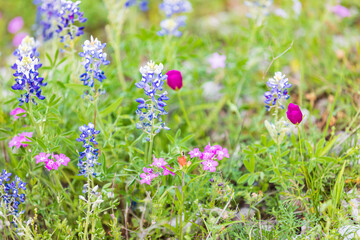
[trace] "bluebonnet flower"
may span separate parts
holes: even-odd
[[[83,52],[80,52],[79,55],[84,58],[82,65],[84,65],[85,71],[81,76],[81,80],[85,86],[91,87],[93,92],[95,92],[94,83],[94,79],[96,79],[100,82],[104,82],[102,81],[107,78],[104,73],[100,68],[101,65],[107,65],[111,62],[107,58],[107,54],[102,50],[106,47],[106,43],[101,43],[96,37],[95,41],[92,35],[90,41],[86,40],[83,45]],[[99,87],[98,91],[101,92],[101,90]]]
[[[248,10],[247,17],[254,19],[255,21],[256,19],[256,23],[258,26],[262,25],[263,21],[264,21],[265,17],[269,15],[271,11],[271,7],[273,3],[273,0],[255,0],[253,1],[245,1],[245,5],[247,6],[249,11]]]
[[[34,3],[37,7],[36,24],[35,26],[39,35],[41,34],[43,38],[45,41],[49,40],[53,38],[55,32],[58,28],[57,26],[59,17],[59,13],[61,6],[61,1],[57,0],[35,0]]]
[[[18,58],[13,66],[11,68],[16,71],[13,75],[15,78],[16,83],[12,87],[13,90],[26,90],[26,93],[22,94],[18,99],[20,102],[20,106],[24,104],[24,102],[29,103],[30,97],[32,101],[35,105],[36,103],[34,98],[31,98],[34,95],[40,100],[44,100],[46,98],[41,95],[41,87],[47,85],[47,83],[43,83],[43,78],[39,76],[38,69],[42,66],[38,58],[39,54],[36,49],[37,49],[37,44],[33,38],[26,36],[22,41],[22,42],[18,48],[13,54]]]
[[[83,29],[85,28],[82,26],[76,26],[75,22],[83,23],[87,21],[87,19],[83,17],[83,12],[80,11],[79,6],[81,1],[74,2],[69,0],[35,0],[35,3],[38,7],[38,13],[37,20],[40,25],[42,29],[42,33],[44,40],[48,40],[52,38],[56,33],[61,41],[65,44],[65,48],[69,47],[68,39],[72,40],[76,37],[80,36],[84,34]]]
[[[170,99],[167,96],[167,92],[165,91],[161,93],[163,90],[164,81],[167,79],[167,75],[162,75],[163,66],[161,63],[158,65],[151,61],[144,66],[140,68],[140,73],[142,74],[142,78],[140,82],[136,83],[135,86],[144,90],[147,99],[141,98],[135,99],[139,104],[136,113],[139,117],[140,122],[136,124],[137,128],[142,130],[150,136],[146,139],[149,141],[158,133],[162,130],[161,129],[169,130],[169,128],[165,126],[165,124],[160,116],[168,114],[164,108],[167,104],[164,102]],[[157,121],[158,123],[154,122]]]
[[[80,137],[76,139],[78,142],[82,142],[85,149],[84,151],[79,153],[79,160],[78,167],[80,168],[79,172],[79,176],[83,175],[86,177],[91,174],[95,177],[96,175],[94,167],[95,165],[99,165],[101,164],[97,162],[98,158],[99,150],[96,146],[98,144],[96,140],[95,141],[95,136],[100,133],[100,131],[96,131],[94,125],[95,124],[89,123],[90,124],[79,127],[79,129],[81,132]]]
[[[11,174],[12,173],[8,173],[4,168],[2,174],[0,174],[0,194],[2,199],[1,203],[1,207],[2,207],[7,210],[6,211],[6,215],[13,215],[18,216],[24,212],[22,211],[19,212],[19,208],[21,204],[25,201],[25,195],[24,193],[20,193],[20,189],[21,190],[25,191],[27,189],[26,186],[27,183],[22,181],[18,176],[15,176],[15,181],[9,182]]]
[[[158,33],[159,36],[170,35],[177,36],[175,37],[179,37],[183,34],[178,30],[181,27],[186,25],[185,20],[186,22],[186,16],[179,16],[179,14],[189,12],[192,10],[191,4],[189,1],[185,0],[163,0],[163,1],[159,6],[160,10],[164,11],[166,18],[160,24],[161,28],[162,28]]]
[[[177,14],[189,12],[192,10],[192,7],[190,2],[186,0],[164,0],[159,6],[160,10],[164,11],[166,16],[166,17],[170,17],[175,14]]]
[[[180,17],[172,18],[166,18],[165,20],[161,21],[160,26],[162,28],[158,33],[159,36],[170,35],[172,35],[178,37],[182,36],[182,32],[178,30],[181,27],[186,25],[185,21],[187,17],[185,16],[178,16]]]
[[[265,101],[267,110],[270,111],[272,107],[284,109],[283,108],[282,99],[286,99],[285,100],[289,99],[288,89],[293,85],[288,82],[288,77],[287,79],[285,75],[280,72],[276,72],[273,78],[268,79],[267,85],[270,89],[270,91],[265,92],[264,97],[265,95]]]
[[[149,6],[149,0],[127,0],[125,3],[125,7],[128,8],[138,4],[140,10],[144,12],[148,11],[149,7],[148,4]]]

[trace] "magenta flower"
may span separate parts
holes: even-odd
[[[166,166],[161,167],[165,170],[163,170],[163,175],[165,176],[171,174],[172,176],[176,176],[174,175],[176,174],[166,168],[167,167],[171,169],[174,169],[168,165],[165,167]]]
[[[41,162],[45,162],[46,163],[50,160],[49,158],[50,154],[46,154],[45,152],[43,152],[39,153],[39,154],[35,156],[36,161],[36,165],[37,164]]]
[[[28,36],[28,33],[23,32],[19,32],[21,33],[16,34],[12,41],[12,43],[14,47],[18,47],[21,43],[23,39],[27,36]]]
[[[20,30],[21,30],[24,24],[23,18],[19,16],[14,18],[9,22],[8,27],[8,32],[14,34]]]
[[[14,136],[10,142],[9,143],[9,148],[15,147],[19,149],[21,146],[25,148],[26,147],[29,145],[23,142],[31,142],[30,140],[25,137],[32,137],[33,133],[31,132],[24,132],[20,134],[18,136]]]
[[[351,16],[350,10],[347,8],[341,5],[337,5],[332,7],[332,12],[342,18],[349,17]]]
[[[151,173],[147,174],[143,173],[141,174],[140,175],[141,179],[142,178],[140,182],[141,182],[141,184],[147,183],[145,184],[151,185],[151,180],[157,177],[159,175]]]
[[[167,77],[167,82],[168,86],[174,90],[180,90],[182,88],[183,84],[183,80],[181,72],[177,70],[171,70],[166,73]]]
[[[198,149],[200,148],[197,148],[193,149],[193,150],[189,152],[190,156],[190,158],[196,158],[194,157],[202,158],[202,152]]]
[[[33,134],[33,132],[24,132],[20,134],[19,137],[21,138],[21,142],[32,142],[27,138],[31,138]],[[24,148],[28,146],[28,144],[26,144],[22,143],[22,145]]]
[[[144,167],[143,169],[144,173],[153,173],[153,169],[152,168],[148,168]]]
[[[203,162],[202,161],[203,166],[203,170],[206,171],[215,172],[216,170],[216,166],[218,166],[218,162],[210,159],[208,160],[207,160]]]
[[[223,148],[221,149],[220,149],[216,151],[218,161],[219,160],[222,160],[225,156],[225,158],[229,158],[229,154],[227,148]]]
[[[45,167],[49,170],[48,171],[55,169],[53,170],[57,170],[60,164],[59,164],[51,159],[46,163]]]
[[[9,148],[11,148],[15,146],[15,147],[19,149],[22,145],[21,140],[23,139],[17,136],[14,136],[10,142],[9,143]]]
[[[19,118],[19,117],[18,115],[22,113],[23,113],[27,112],[23,109],[21,108],[17,108],[13,109],[10,113],[10,115],[14,116],[14,118],[15,120]],[[20,117],[26,117],[26,114],[25,114]]]
[[[226,60],[226,56],[224,55],[220,55],[219,53],[215,52],[208,58],[208,61],[213,69],[221,68],[225,68],[226,64],[225,62]]]
[[[202,159],[205,160],[209,160],[213,158],[215,154],[216,153],[210,152],[205,151],[202,155]]]
[[[219,150],[222,148],[220,147],[222,146],[218,145],[211,146],[210,143],[206,146],[205,147],[205,152],[216,153],[218,149]]]
[[[287,114],[287,118],[294,124],[300,124],[303,118],[303,115],[298,105],[296,105],[292,103],[290,103],[288,107]]]
[[[64,154],[60,153],[60,155],[54,155],[54,159],[55,158],[57,163],[59,164],[57,165],[62,165],[67,166],[68,162],[70,162],[70,158],[68,157]]]
[[[163,158],[158,158],[160,159],[155,158],[155,155],[153,155],[153,164],[152,162],[151,166],[156,166],[160,168],[166,165],[167,165],[167,161],[166,163]]]

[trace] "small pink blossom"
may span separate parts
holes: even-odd
[[[177,70],[171,70],[166,73],[167,77],[167,82],[168,86],[174,90],[180,90],[182,88],[183,84],[183,80],[181,72]]]
[[[28,36],[28,33],[24,32],[19,32],[21,33],[16,34],[12,41],[13,46],[18,47],[21,43],[23,39],[27,36]]]
[[[58,164],[58,165],[62,165],[67,166],[68,162],[70,162],[70,158],[69,158],[64,154],[61,153],[60,155],[54,155],[54,157],[56,160]]]
[[[216,161],[210,159],[208,160],[207,160],[203,162],[202,161],[203,166],[203,170],[206,171],[215,172],[216,170],[216,165],[217,167],[219,163]]]
[[[17,108],[13,109],[10,113],[10,115],[14,116],[14,118],[15,120],[19,118],[19,117],[18,115],[22,113],[23,113],[27,112],[23,109],[21,108]],[[25,114],[20,117],[26,117],[26,114]]]
[[[144,167],[143,169],[144,173],[153,173],[153,169],[152,168],[148,168]]]
[[[190,156],[190,158],[194,158],[196,157],[201,158],[202,156],[202,152],[198,149],[200,148],[197,148],[193,149],[193,150],[189,152]]]
[[[211,146],[209,142],[208,144],[205,148],[206,153],[207,152],[216,153],[216,151],[221,149],[221,147],[222,146],[218,145]]]
[[[221,68],[225,68],[226,64],[225,62],[226,60],[226,55],[220,55],[219,53],[215,52],[208,58],[208,61],[213,69]]]
[[[140,175],[141,179],[142,178],[140,182],[141,182],[141,184],[147,183],[145,184],[151,185],[151,180],[157,177],[159,175],[151,173],[147,174],[143,173],[141,174]]]
[[[36,161],[36,165],[37,164],[41,162],[43,162],[47,163],[50,159],[49,160],[50,154],[46,154],[45,152],[43,152],[39,153],[39,154],[35,156]]]
[[[210,152],[205,151],[202,155],[202,159],[205,160],[209,160],[213,158],[215,154],[216,153]]]
[[[14,18],[9,22],[8,27],[8,32],[14,34],[20,30],[21,30],[24,24],[23,18],[19,16]]]
[[[160,159],[155,158],[155,155],[153,155],[153,164],[152,162],[151,166],[155,166],[160,168],[166,165],[167,165],[167,161],[166,163],[163,158],[158,158]]]
[[[18,136],[14,136],[10,142],[9,143],[9,148],[15,147],[19,149],[21,146],[25,148],[26,147],[29,145],[23,142],[31,142],[30,140],[25,137],[32,137],[33,133],[31,132],[24,132],[20,134]]]
[[[222,160],[225,156],[225,158],[229,158],[229,154],[227,148],[223,148],[221,149],[220,149],[216,151],[218,161],[219,160]]]
[[[58,168],[58,164],[51,159],[46,163],[45,167],[49,170],[48,171],[55,169],[56,171]]]
[[[350,10],[347,8],[341,5],[335,5],[337,6],[333,6],[331,10],[332,10],[332,12],[342,18],[349,17],[351,16]]]
[[[288,107],[287,113],[287,117],[292,123],[296,125],[296,124],[300,124],[303,118],[303,115],[298,105],[291,103],[290,103]]]

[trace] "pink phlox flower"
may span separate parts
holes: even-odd
[[[153,173],[154,172],[152,168],[148,168],[144,167],[143,169],[144,173]]]
[[[206,151],[204,153],[203,151],[202,158],[204,160],[209,160],[213,158],[215,154],[216,153]]]
[[[35,156],[36,161],[36,165],[37,164],[41,162],[45,162],[46,163],[50,160],[49,158],[50,154],[46,154],[45,152],[43,152],[39,153],[39,154]]]
[[[49,170],[48,171],[55,169],[53,170],[57,170],[59,166],[58,165],[58,164],[51,159],[48,159],[50,160],[46,163],[45,167]]]
[[[203,166],[203,170],[206,171],[215,172],[216,170],[216,165],[217,167],[219,163],[216,161],[210,159],[208,160],[207,160],[203,162],[202,161]]]
[[[209,142],[207,146],[205,146],[205,151],[208,152],[215,153],[222,148],[220,145],[217,145],[211,146]]]
[[[351,15],[350,10],[347,8],[341,5],[335,5],[337,6],[333,6],[331,10],[332,10],[333,13],[337,15],[341,18],[350,17]]]
[[[141,184],[147,183],[145,184],[151,185],[151,180],[157,177],[159,175],[151,173],[147,174],[143,173],[141,174],[140,175],[141,179],[142,178],[140,182],[141,182]]]
[[[160,168],[166,165],[167,165],[167,161],[166,163],[163,158],[161,158],[157,159],[154,154],[153,157],[153,164],[152,162],[151,166],[155,166]]]
[[[23,18],[20,16],[14,18],[9,22],[8,27],[8,32],[14,34],[20,30],[21,30],[24,24]]]
[[[19,149],[22,145],[21,140],[23,139],[17,136],[14,136],[10,142],[9,143],[9,148],[11,148],[15,146],[15,147]]]
[[[25,137],[32,137],[33,133],[31,132],[24,132],[18,135],[19,136],[14,136],[10,142],[9,143],[9,148],[15,147],[19,149],[22,145],[24,148],[28,146],[28,144],[22,142],[31,142],[30,140]]]
[[[168,165],[166,167],[164,166],[161,167],[165,170],[163,170],[163,175],[165,176],[171,174],[172,176],[176,176],[174,175],[176,174],[166,168],[167,167],[171,169],[174,169]]]
[[[215,52],[208,58],[208,61],[213,69],[221,68],[225,68],[226,64],[226,55],[220,55],[219,53]]]
[[[198,149],[200,148],[197,148],[193,149],[193,150],[189,152],[190,156],[190,158],[194,158],[196,157],[201,158],[202,156],[202,152]]]
[[[33,132],[24,132],[20,134],[19,137],[21,138],[21,142],[31,142],[27,137],[31,138],[33,136]],[[22,145],[24,148],[28,146],[28,144],[22,143]]]
[[[221,149],[220,149],[216,151],[218,161],[219,160],[222,160],[225,156],[225,158],[229,158],[229,154],[227,148],[223,148]]]
[[[19,114],[27,112],[23,109],[21,108],[17,108],[13,109],[10,113],[10,115],[14,116],[14,119],[16,120],[21,116],[18,116]],[[26,114],[25,114],[20,117],[26,117]]]
[[[60,155],[54,155],[54,157],[56,160],[58,164],[58,165],[62,165],[67,166],[68,162],[70,162],[70,158],[66,156],[67,155],[61,153]]]

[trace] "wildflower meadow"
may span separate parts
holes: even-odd
[[[78,0],[0,0],[0,239],[50,240],[147,239],[208,240],[257,239],[262,240],[317,239],[360,239],[360,0]]]

